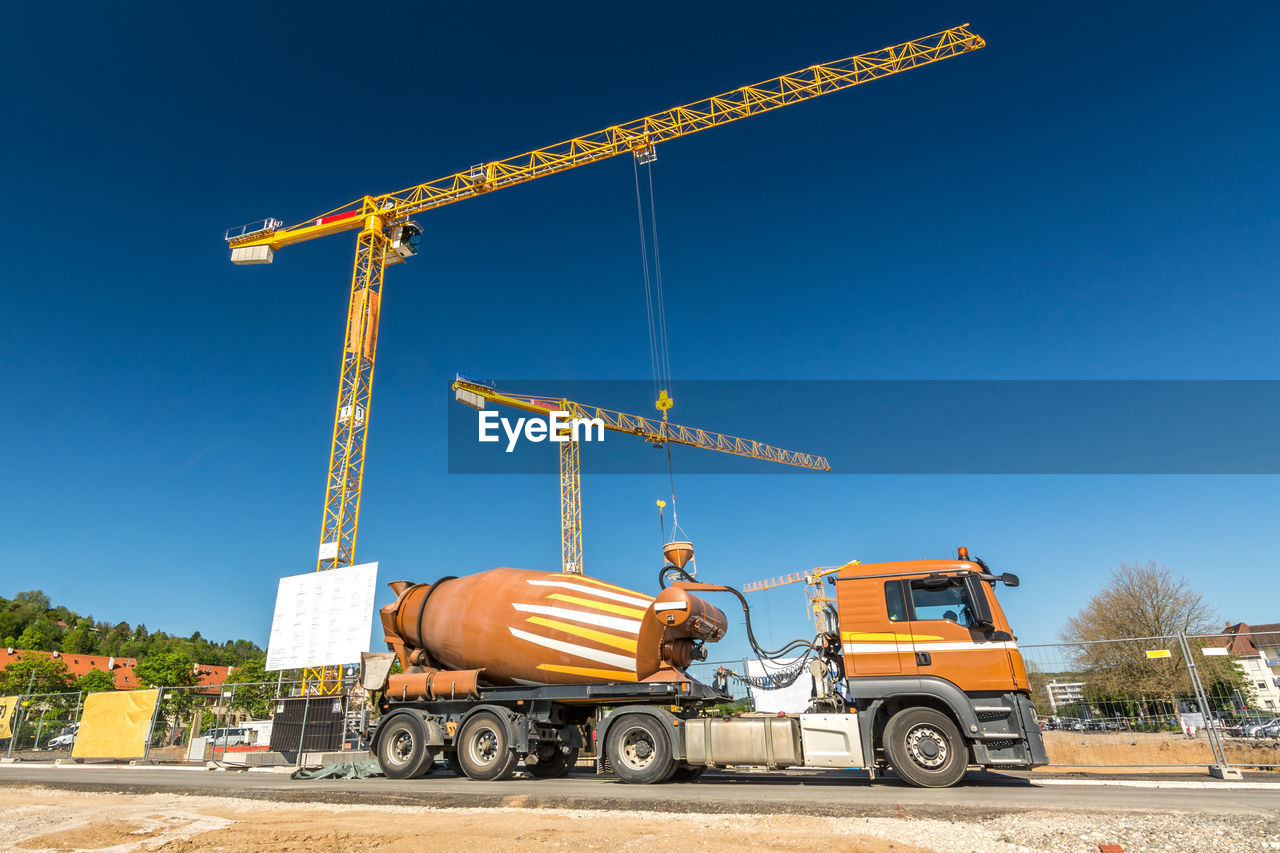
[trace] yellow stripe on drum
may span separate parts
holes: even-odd
[[[547,596],[548,600],[562,601],[638,619],[643,618],[647,611],[639,609],[561,594],[557,593]]]
[[[616,636],[592,629],[538,616],[526,618],[527,622],[555,629],[576,636],[592,640],[603,644],[634,653],[637,647],[637,640]]]
[[[537,668],[541,670],[586,676],[587,677],[634,682],[638,680],[635,673],[621,670],[602,669],[551,664],[539,664]]]

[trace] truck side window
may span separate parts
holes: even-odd
[[[900,581],[894,580],[885,583],[886,606],[889,620],[896,622],[901,621],[905,622],[908,618],[903,589]]]
[[[973,613],[966,588],[957,578],[952,583],[939,587],[933,582],[926,580],[911,581],[911,598],[916,620],[945,620],[954,622],[964,627],[971,627],[973,618]]]

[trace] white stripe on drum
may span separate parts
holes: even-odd
[[[557,617],[568,620],[603,627],[638,635],[641,624],[639,621],[609,616],[594,612],[590,612],[561,607],[512,603],[513,608],[519,611]]]
[[[529,585],[541,586],[560,587],[583,593],[587,593],[608,599],[634,605],[645,609],[652,603],[652,599],[626,595],[585,585],[561,581],[528,580]]]

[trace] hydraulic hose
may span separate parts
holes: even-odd
[[[731,587],[725,586],[724,589],[737,597],[744,613],[746,630],[749,643],[753,651],[761,659],[775,659],[801,647],[805,648],[806,655],[815,648],[816,642],[801,638],[791,641],[777,650],[768,650],[761,648],[754,635],[752,628],[749,606],[742,593]],[[692,583],[697,583],[696,579],[681,568],[671,565],[664,565],[659,573],[659,581],[661,589],[666,589],[669,574],[676,573],[682,579]]]

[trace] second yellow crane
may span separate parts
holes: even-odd
[[[486,401],[543,416],[553,412],[564,412],[569,420],[582,424],[597,422],[606,430],[638,436],[657,446],[668,444],[693,447],[820,471],[830,471],[826,457],[777,448],[757,441],[675,424],[668,421],[591,406],[563,398],[511,394],[497,390],[490,384],[458,375],[452,386],[457,400],[477,409],[483,409]],[[560,472],[562,573],[583,573],[580,464],[579,440],[559,441]]]

